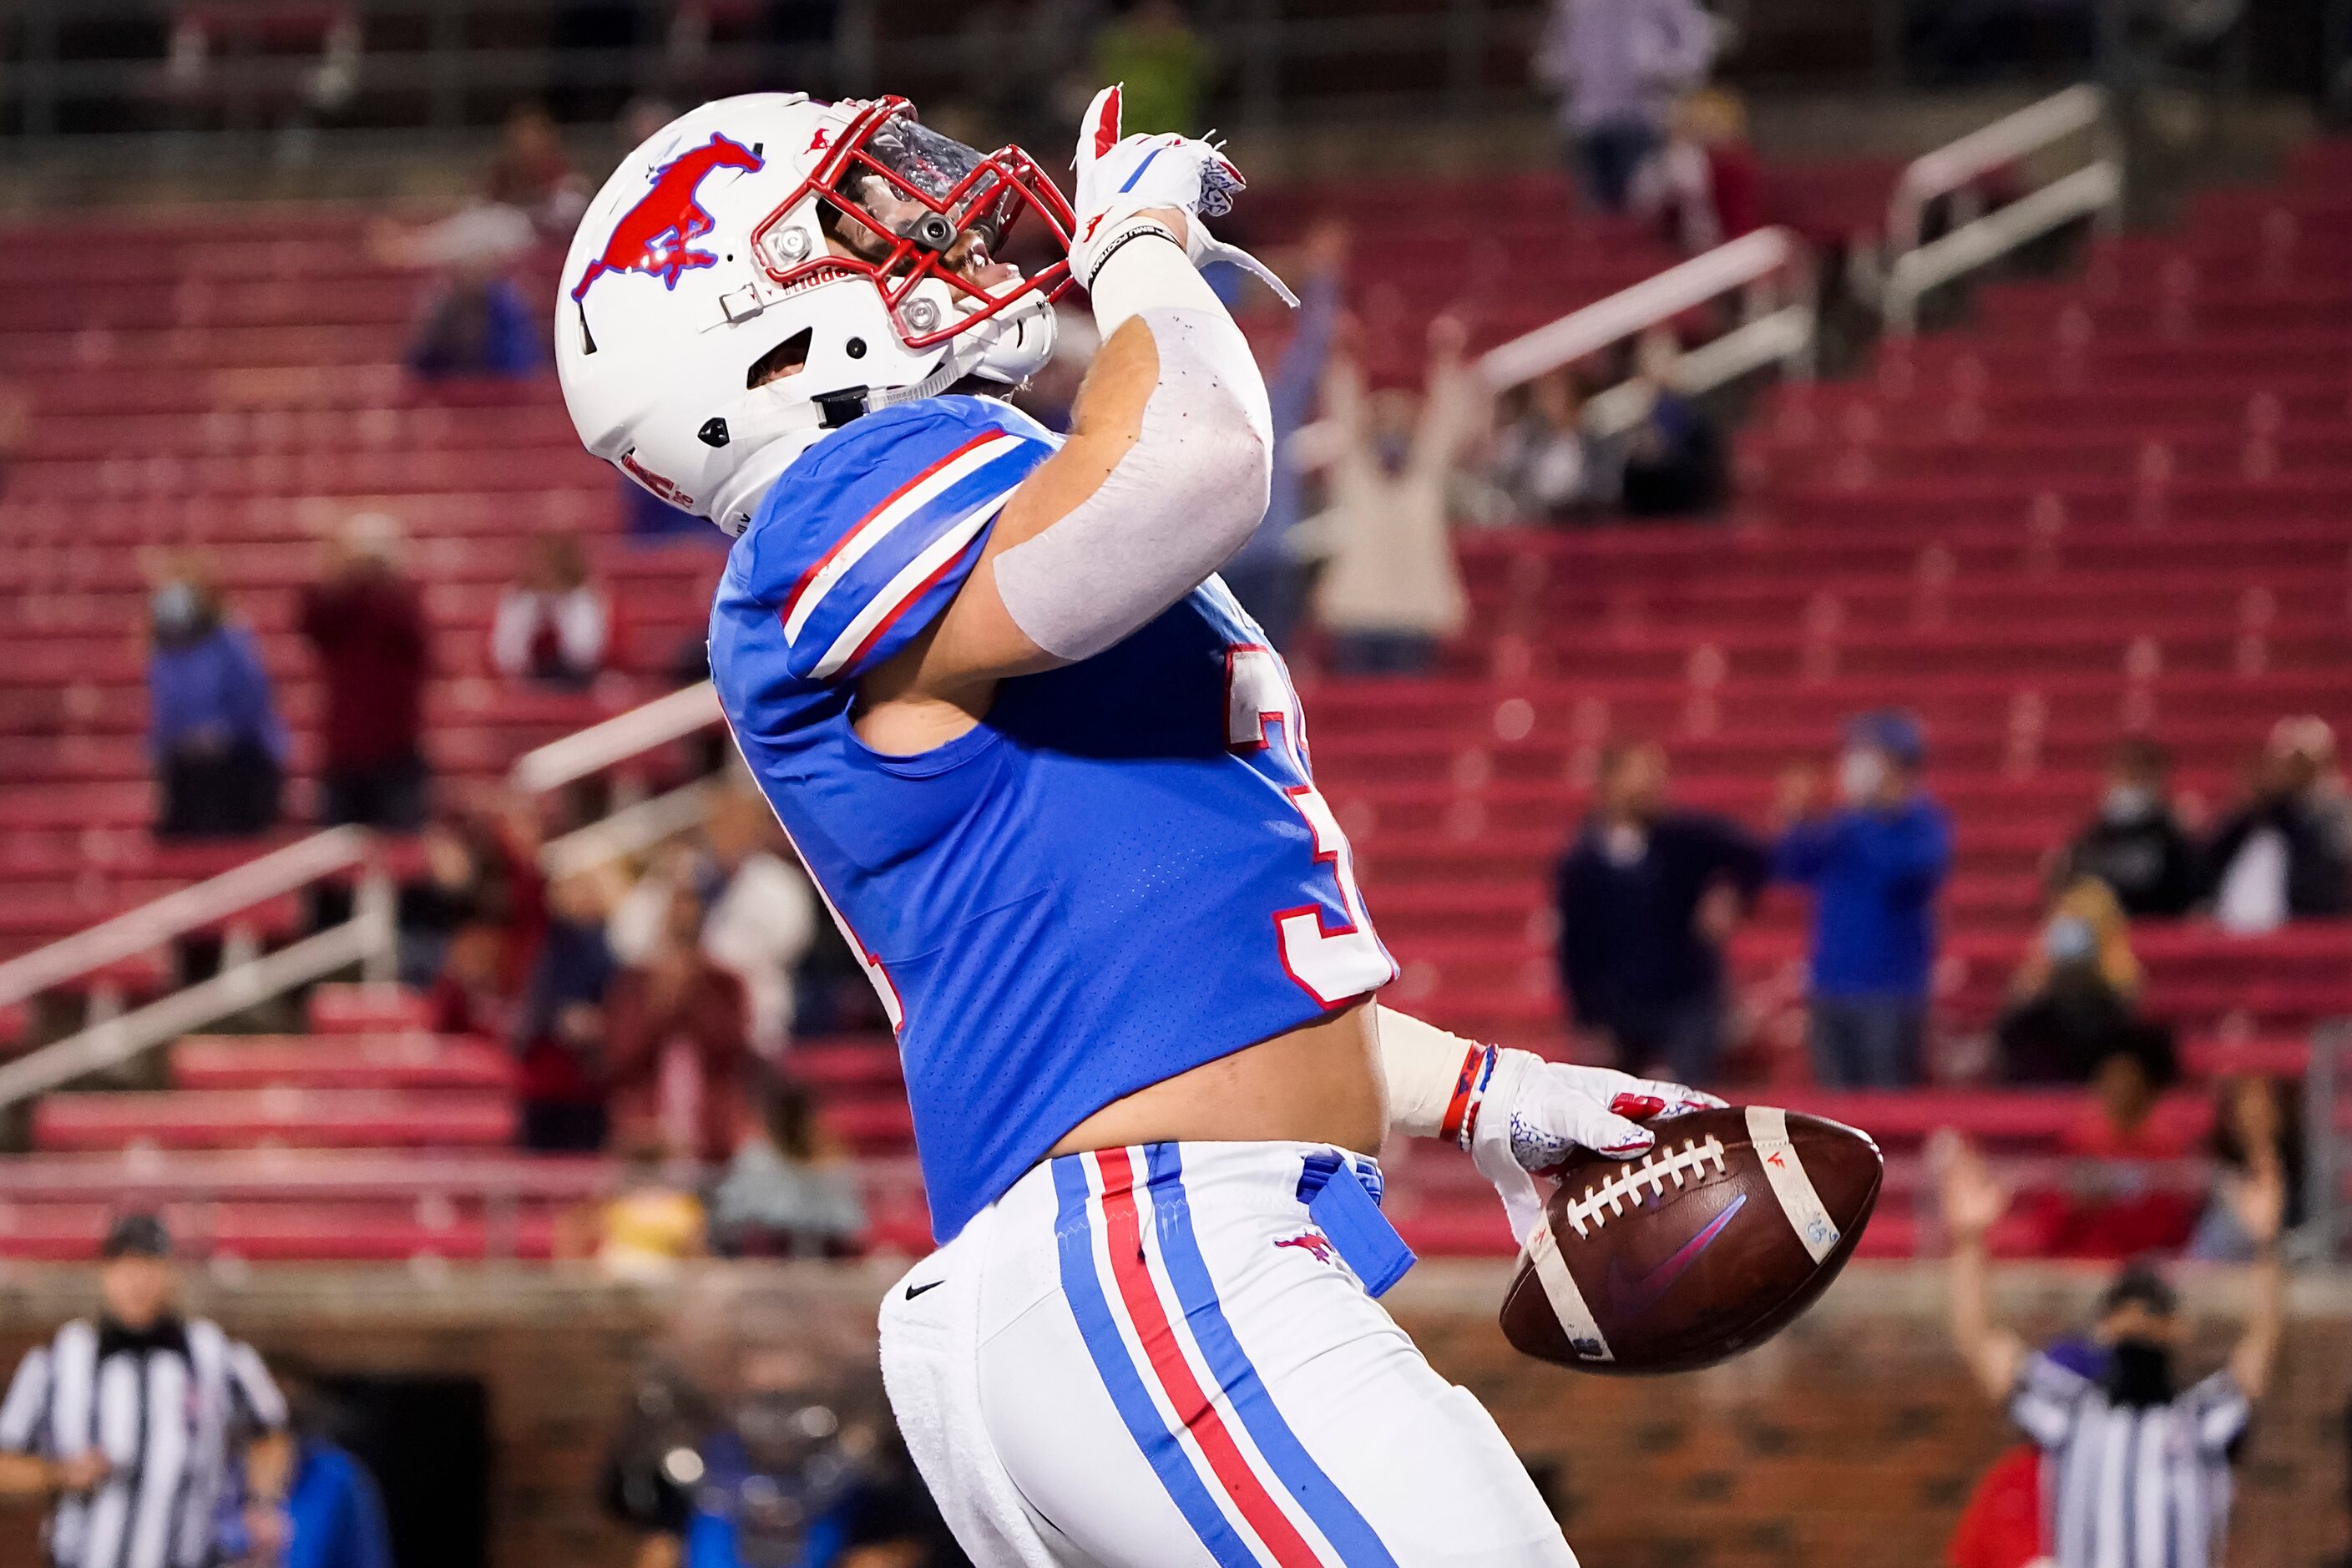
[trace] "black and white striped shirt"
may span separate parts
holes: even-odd
[[[95,1451],[110,1461],[107,1480],[89,1493],[58,1500],[44,1536],[55,1568],[207,1568],[215,1562],[219,1510],[229,1465],[252,1435],[283,1429],[286,1404],[257,1353],[205,1320],[194,1319],[133,1334],[79,1320],[66,1325],[49,1344],[27,1353],[0,1405],[0,1450],[66,1460]]]
[[[2211,1568],[2222,1560],[2231,1495],[2230,1455],[2251,1418],[2250,1402],[2228,1371],[2218,1372],[2158,1405],[2112,1403],[2099,1383],[2042,1353],[2031,1357],[2011,1398],[2010,1415],[2043,1453],[2043,1493],[2048,1541],[2059,1568]]]

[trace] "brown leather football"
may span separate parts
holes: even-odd
[[[1764,1106],[1696,1111],[1653,1124],[1658,1138],[1649,1153],[1628,1163],[1585,1151],[1570,1161],[1546,1206],[1547,1226],[1524,1250],[1501,1313],[1502,1327],[1515,1348],[1541,1359],[1606,1374],[1657,1374],[1706,1367],[1761,1342],[1797,1317],[1840,1272],[1873,1208],[1883,1176],[1883,1158],[1868,1136],[1837,1122]]]

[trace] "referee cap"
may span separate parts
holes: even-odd
[[[2098,1307],[2101,1318],[2127,1306],[2137,1305],[2158,1316],[2169,1317],[2179,1309],[2179,1294],[2153,1262],[2142,1259],[2126,1263],[2102,1294]]]
[[[119,1215],[111,1224],[100,1247],[100,1258],[109,1261],[130,1257],[161,1259],[170,1259],[173,1250],[171,1234],[161,1217],[151,1212],[131,1212]]]

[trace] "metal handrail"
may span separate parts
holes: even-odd
[[[1676,389],[1696,395],[1775,362],[1790,376],[1811,377],[1817,325],[1814,300],[1814,263],[1809,247],[1790,228],[1775,226],[1751,232],[1488,351],[1475,362],[1475,372],[1491,391],[1517,385],[1654,328],[1699,305],[1738,289],[1746,293],[1743,324],[1681,357],[1675,371]],[[1641,418],[1643,390],[1630,384],[1597,395],[1587,406],[1587,424],[1600,436],[1618,434]]]
[[[299,986],[353,965],[388,968],[397,942],[394,899],[388,880],[379,871],[362,881],[352,918],[278,950],[223,967],[213,978],[171,994],[130,1013],[99,1022],[0,1067],[0,1107],[8,1106],[126,1062],[191,1032]]]
[[[583,87],[635,87],[679,94],[748,81],[823,87],[844,96],[873,91],[884,65],[902,79],[959,79],[977,87],[1020,40],[982,28],[910,29],[881,16],[878,0],[845,0],[832,39],[797,47],[740,41],[719,47],[686,30],[646,27],[637,43],[614,48],[469,46],[461,25],[465,13],[490,8],[527,17],[544,13],[544,0],[478,0],[461,7],[440,0],[346,0],[337,9],[358,21],[388,16],[413,24],[422,47],[353,50],[341,63],[367,113],[386,114],[383,101],[415,107],[400,122],[461,131],[469,102]],[[1239,66],[1228,124],[1267,124],[1297,110],[1307,77],[1349,84],[1344,98],[1360,101],[1430,100],[1459,112],[1489,110],[1499,98],[1534,99],[1537,88],[1524,77],[1525,50],[1497,52],[1496,43],[1517,38],[1540,14],[1539,0],[1435,0],[1390,16],[1334,17],[1290,15],[1267,0],[1238,0],[1209,23]],[[268,105],[313,98],[319,90],[320,53],[245,52],[232,39],[181,60],[141,56],[78,59],[58,46],[59,19],[152,18],[152,0],[15,0],[25,18],[20,47],[0,60],[0,100],[16,107],[26,141],[155,142],[174,132],[66,130],[59,107],[97,98],[217,101],[236,135],[262,128]],[[1370,91],[1351,80],[1361,72],[1303,71],[1300,67],[1367,58],[1426,62],[1427,75],[1406,90]],[[346,129],[323,133],[347,139],[368,132]],[[666,7],[638,7],[648,19]]]
[[[2352,1019],[2339,1018],[2322,1023],[2314,1032],[2310,1067],[2305,1082],[2305,1157],[2307,1162],[2305,1191],[2309,1197],[2308,1226],[2322,1257],[2332,1260],[2341,1255],[2347,1235],[2352,1235],[2352,1214],[2347,1214],[2342,1189],[2346,1163],[2345,1139],[2337,1125],[2337,1103],[2346,1085],[2347,1058],[2352,1058]]]
[[[2121,147],[2109,130],[2105,90],[2088,85],[2067,89],[1920,157],[1905,170],[1889,199],[1885,245],[1889,260],[1882,295],[1882,313],[1888,331],[1905,337],[1916,332],[1918,301],[1928,290],[1956,279],[2070,221],[2087,216],[2118,217],[2125,185]],[[2084,132],[2093,137],[2095,151],[2088,164],[2005,206],[1961,224],[1933,242],[1921,242],[1927,204],[1965,190],[1982,176]]]
[[[545,843],[539,860],[545,876],[554,881],[635,855],[690,830],[710,815],[727,788],[719,778],[703,778],[620,809],[607,816]]]
[[[721,721],[723,716],[713,684],[707,679],[532,750],[517,760],[509,773],[509,784],[524,794],[540,794],[568,784],[646,751],[694,733]]]
[[[360,827],[330,828],[0,964],[0,1007],[17,1004],[65,982],[157,948],[178,938],[216,924],[252,905],[297,890],[319,879],[363,863],[370,854],[370,837]]]

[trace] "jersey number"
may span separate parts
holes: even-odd
[[[1262,646],[1238,645],[1227,649],[1228,742],[1234,752],[1247,755],[1282,791],[1310,827],[1318,862],[1331,867],[1348,920],[1337,927],[1327,924],[1328,910],[1314,904],[1276,911],[1273,916],[1285,970],[1326,1009],[1367,994],[1396,977],[1395,965],[1371,929],[1353,869],[1351,847],[1328,801],[1312,781],[1301,706],[1279,656]]]

